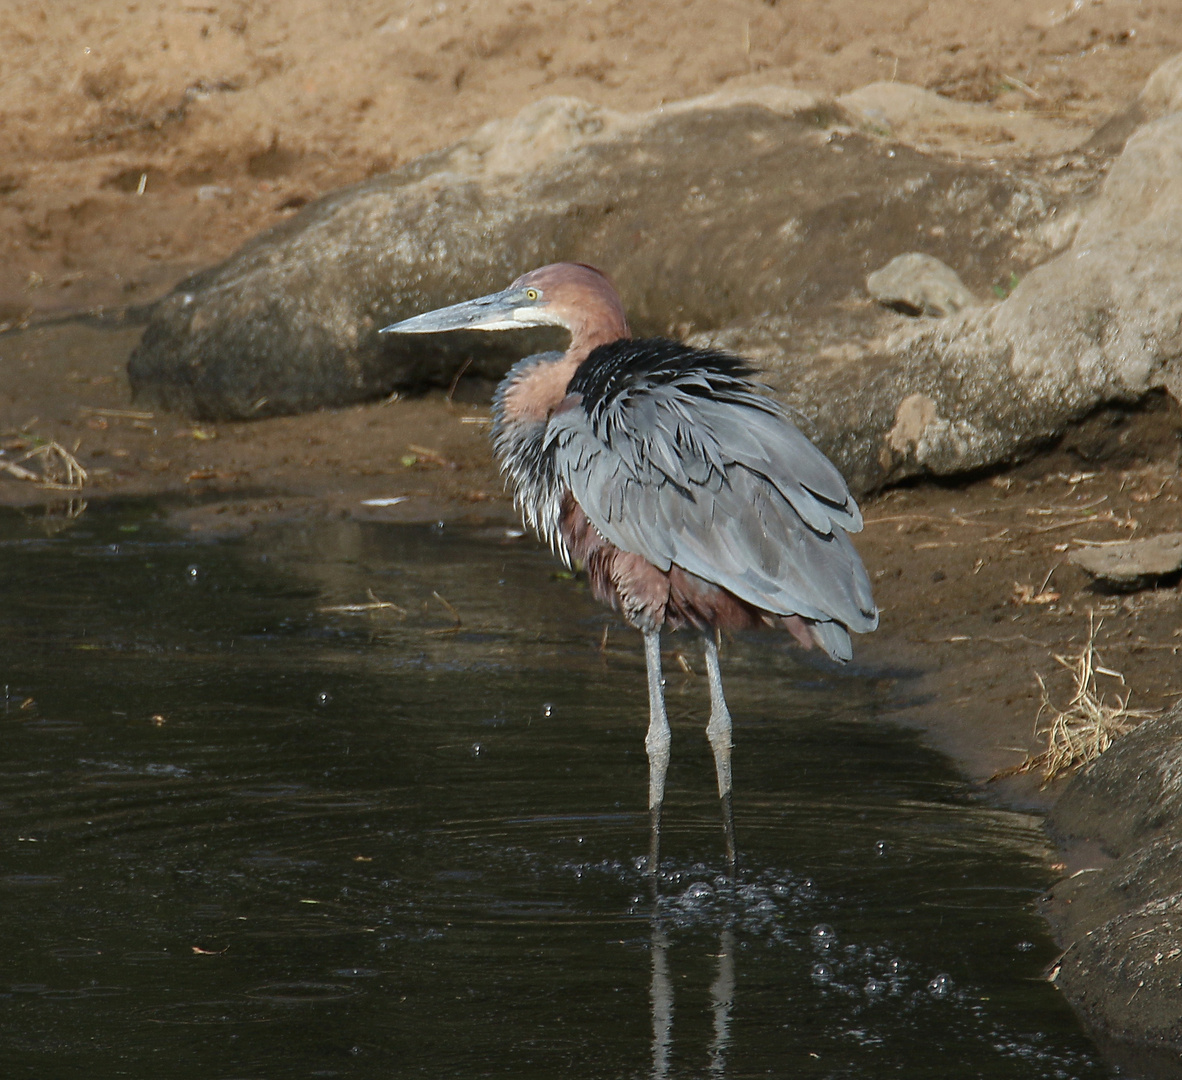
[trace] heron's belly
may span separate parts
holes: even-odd
[[[674,564],[664,571],[636,553],[624,551],[604,539],[569,492],[564,500],[559,520],[559,534],[570,555],[585,566],[593,595],[601,602],[622,613],[630,624],[643,631],[690,626],[700,629],[748,629],[764,625],[779,625],[782,619],[739,599],[727,590]]]

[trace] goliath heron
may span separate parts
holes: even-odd
[[[650,710],[647,738],[651,832],[649,874],[659,873],[659,831],[671,740],[661,676],[660,630],[691,626],[702,633],[712,708],[706,730],[714,755],[730,872],[736,866],[731,777],[732,723],[722,690],[716,632],[765,626],[787,630],[804,648],[818,647],[836,661],[852,658],[850,632],[872,631],[879,621],[866,572],[847,535],[862,528],[862,517],[840,473],[753,380],[751,365],[736,356],[662,339],[632,340],[620,298],[606,275],[584,264],[558,263],[528,272],[502,291],[388,325],[382,333],[428,333],[557,325],[570,332],[568,350],[527,356],[512,367],[493,397],[493,438],[496,454],[525,521],[568,565],[583,564],[594,596],[618,611],[644,635]]]

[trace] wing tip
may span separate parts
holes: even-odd
[[[810,628],[814,642],[831,658],[838,663],[847,663],[853,658],[853,651],[850,633],[851,628],[837,621],[825,621],[812,623]],[[866,625],[853,628],[858,633],[874,631],[878,624],[878,613],[876,610],[872,617],[868,616]]]
[[[812,636],[817,645],[832,659],[838,662],[845,663],[852,659],[853,654],[851,638],[846,627],[839,623],[830,621],[813,623],[811,627]]]

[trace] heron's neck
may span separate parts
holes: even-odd
[[[505,420],[511,423],[545,422],[566,396],[566,389],[581,359],[569,350],[556,360],[543,360],[524,371],[506,387],[502,396],[502,409]]]
[[[567,325],[572,336],[564,360],[570,360],[575,367],[582,363],[596,347],[624,339],[631,339],[631,334],[622,307],[613,294],[614,304],[605,303],[581,317],[568,317]]]
[[[506,387],[502,399],[505,421],[529,423],[546,421],[559,406],[567,395],[567,387],[577,368],[595,348],[631,336],[621,313],[619,321],[601,320],[594,324],[577,324],[571,328],[571,341],[565,353],[557,359],[542,361],[528,367]]]

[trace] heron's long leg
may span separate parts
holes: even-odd
[[[711,712],[706,732],[713,751],[724,827],[726,855],[731,876],[735,874],[737,859],[733,814],[731,761],[732,735],[732,723],[723,692],[716,639],[712,632],[704,635],[705,658],[711,698]]]
[[[645,631],[644,636],[650,710],[650,720],[645,744],[649,762],[649,802],[651,830],[648,870],[655,882],[659,869],[659,836],[666,777],[670,756],[671,735],[666,712],[662,682],[659,631]]]

